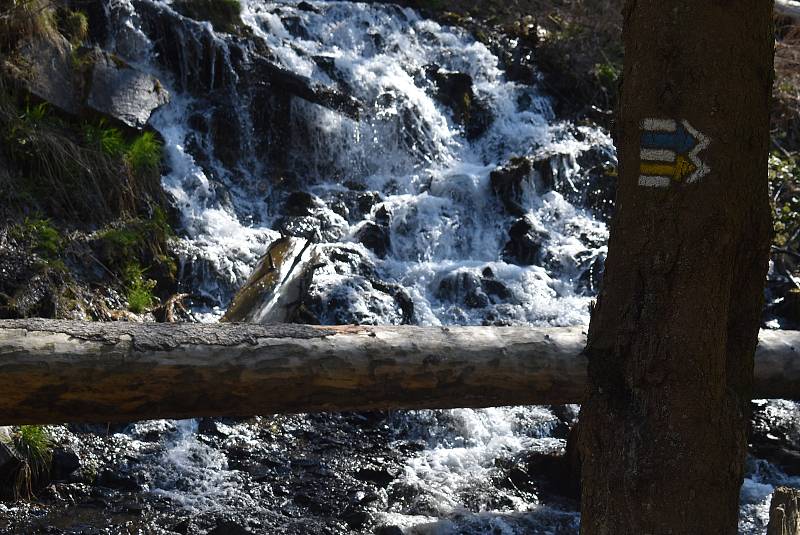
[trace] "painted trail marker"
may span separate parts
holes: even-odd
[[[699,154],[709,146],[711,139],[692,127],[687,120],[657,119],[650,118],[642,120],[641,127],[640,173],[639,186],[666,188],[674,182],[695,183],[710,172],[710,167],[699,158]]]

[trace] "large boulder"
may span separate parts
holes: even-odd
[[[100,50],[95,50],[92,55],[93,61],[91,84],[86,105],[92,109],[115,118],[129,126],[137,128],[143,127],[149,119],[152,112],[169,101],[169,95],[156,77],[133,68],[118,58]]]
[[[5,71],[32,94],[71,115],[99,112],[131,127],[140,128],[145,125],[154,110],[169,101],[169,94],[155,77],[135,69],[116,56],[100,49],[88,50],[77,50],[61,35],[56,34],[43,38],[33,38],[20,47],[18,56],[13,61],[7,61],[4,66]]]

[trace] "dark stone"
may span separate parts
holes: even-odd
[[[305,216],[312,215],[314,208],[318,207],[319,203],[316,197],[309,193],[304,191],[296,191],[289,194],[284,203],[283,208],[283,213],[287,216]]]
[[[97,476],[96,484],[99,486],[127,492],[136,492],[141,490],[141,486],[133,475],[120,473],[111,469],[105,469]]]
[[[242,150],[242,136],[241,127],[237,119],[238,116],[231,106],[226,105],[222,105],[214,108],[210,118],[210,131],[213,144],[213,152],[215,157],[228,168],[234,168],[243,157]]]
[[[775,400],[753,402],[753,411],[751,423],[750,452],[757,457],[765,459],[776,465],[789,475],[800,476],[800,413],[797,403],[791,401]]]
[[[22,458],[16,450],[13,445],[9,427],[0,427],[0,494],[5,494],[6,487],[11,488],[13,484],[13,479],[23,462]]]
[[[505,165],[491,172],[490,176],[490,180],[492,191],[498,198],[507,212],[513,215],[520,217],[524,215],[527,211],[522,205],[522,200],[524,189],[523,183],[529,180],[533,169],[531,162],[528,158],[514,158]]]
[[[370,514],[365,511],[358,511],[348,510],[340,516],[352,530],[360,530],[370,521]]]
[[[601,284],[603,279],[606,254],[600,254],[590,264],[579,277],[577,286],[579,291],[585,295],[595,295],[599,294]]]
[[[359,194],[357,197],[357,208],[362,216],[370,213],[370,212],[375,205],[383,201],[382,195],[378,192],[372,191],[368,191]],[[388,224],[388,221],[384,222],[380,221],[378,216],[376,213],[376,222],[381,225]],[[379,211],[383,210],[383,213],[388,214],[386,208],[382,207]]]
[[[393,525],[389,526],[381,526],[375,529],[374,535],[404,535],[403,531],[400,527]]]
[[[508,289],[502,282],[491,278],[485,278],[481,280],[481,286],[483,290],[487,295],[494,296],[501,300],[505,301],[512,297],[512,293]]]
[[[547,233],[535,229],[529,220],[523,218],[518,220],[514,223],[509,231],[509,235],[510,239],[505,246],[502,254],[503,259],[508,263],[524,266],[537,265],[541,260],[543,246],[548,238]]]
[[[246,529],[238,523],[231,521],[223,521],[218,523],[216,527],[207,533],[207,535],[252,535],[252,532]]]
[[[491,125],[494,119],[487,104],[476,96],[473,89],[473,81],[471,76],[465,73],[444,71],[435,65],[427,66],[427,73],[436,87],[438,100],[452,111],[455,122],[463,126],[467,139],[474,140],[481,136]]]
[[[364,468],[357,471],[355,475],[355,478],[361,481],[374,483],[380,487],[385,488],[389,486],[396,478],[396,476],[392,474],[387,470],[382,468],[377,469],[373,468]]]
[[[302,11],[316,13],[320,13],[320,11],[315,7],[311,4],[306,1],[302,1],[297,5],[297,9],[301,10]]]
[[[355,234],[356,240],[372,251],[380,258],[385,258],[391,247],[391,238],[388,228],[372,222],[366,222]]]
[[[617,163],[615,157],[607,153],[607,148],[594,146],[577,157],[577,162],[580,167],[578,180],[583,194],[582,205],[591,210],[599,218],[604,221],[610,221],[614,211],[614,204],[616,193],[616,173]]]
[[[490,299],[483,290],[480,277],[471,272],[462,272],[449,275],[442,279],[437,290],[437,297],[454,302],[458,302],[463,304],[470,308],[482,308],[490,305]]]
[[[50,476],[53,481],[60,481],[69,479],[71,475],[79,469],[81,465],[79,456],[71,449],[64,447],[57,447],[52,450],[52,458]]]

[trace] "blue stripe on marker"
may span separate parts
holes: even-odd
[[[642,133],[641,141],[642,147],[674,150],[677,153],[687,154],[698,144],[698,140],[681,124],[679,123],[675,132],[661,132],[647,131]]]

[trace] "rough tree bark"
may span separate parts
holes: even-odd
[[[761,0],[627,0],[624,12],[625,65],[616,135],[620,168],[615,219],[612,224],[604,285],[591,318],[587,347],[590,382],[581,417],[582,489],[582,534],[736,534],[739,489],[742,481],[753,367],[768,254],[770,215],[767,195],[768,109],[773,61],[772,2]]]

